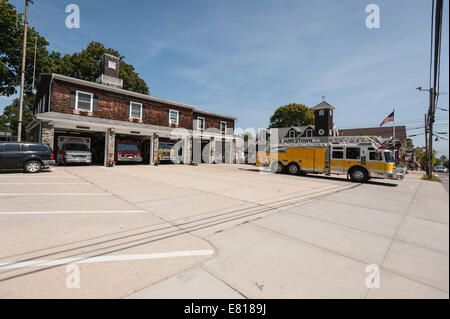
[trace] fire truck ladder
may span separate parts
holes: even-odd
[[[377,147],[379,147],[386,143],[386,139],[382,138],[378,136],[338,136],[336,137],[330,137],[329,140],[330,143],[349,144],[372,144]]]

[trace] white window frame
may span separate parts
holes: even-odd
[[[220,121],[220,130],[222,133],[226,133],[227,127],[227,122],[225,121]],[[222,124],[225,124],[225,128],[223,131],[222,128]]]
[[[291,129],[288,133],[288,137],[291,138],[295,138],[295,130]],[[291,133],[293,133],[293,136],[291,136]]]
[[[201,130],[205,130],[206,128],[206,119],[203,117],[197,117],[197,129]],[[200,123],[201,123],[200,119],[204,120],[203,121],[203,125],[204,126],[200,127]]]
[[[313,135],[313,130],[309,128],[308,128],[305,133],[305,137],[312,137]]]
[[[129,118],[134,119],[142,120],[143,106],[143,104],[138,102],[130,101],[129,108]],[[132,116],[132,104],[135,104],[140,106],[140,115],[141,116],[137,117]]]
[[[178,125],[179,123],[179,111],[177,110],[170,109],[169,112],[169,124],[173,124]],[[171,116],[171,112],[176,112],[177,116],[176,122],[172,122]]]
[[[81,111],[85,112],[93,112],[93,94],[88,92],[80,91],[77,90],[75,96],[75,110]],[[81,93],[85,94],[90,95],[90,110],[88,111],[87,110],[78,108],[78,97],[79,93]]]

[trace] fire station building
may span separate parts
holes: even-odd
[[[94,82],[87,81],[56,74],[41,74],[34,103],[34,120],[26,127],[28,140],[49,144],[55,153],[58,152],[58,136],[86,137],[90,138],[93,161],[110,167],[115,161],[115,146],[117,140],[135,141],[139,142],[145,163],[154,165],[159,162],[158,152],[162,145],[171,147],[172,156],[176,163],[234,163],[236,159],[236,140],[234,133],[235,117],[227,116],[199,110],[194,106],[133,92],[122,88],[122,81],[119,77],[119,58],[106,54],[102,56],[101,70],[103,74]]]

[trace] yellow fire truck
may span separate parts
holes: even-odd
[[[174,157],[174,151],[173,149],[174,143],[168,143],[160,142],[158,145],[158,157],[159,161],[168,161],[173,159]]]
[[[345,175],[353,181],[358,182],[365,182],[374,177],[380,177],[399,180],[403,179],[405,173],[405,169],[395,169],[392,152],[387,149],[376,141],[376,137],[371,137],[364,136],[360,137],[331,137],[327,143],[314,142],[313,139],[298,139],[291,141],[274,144],[265,144],[263,150],[258,150],[256,164],[260,166],[270,167],[270,170],[275,173],[282,173],[286,171],[290,174],[295,175],[305,173],[341,174]]]

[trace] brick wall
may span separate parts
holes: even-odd
[[[227,126],[228,130],[230,128],[234,129],[234,121],[229,119],[211,115],[198,112],[194,111],[193,114],[193,119],[196,121],[197,117],[201,117],[205,118],[206,122],[206,129],[211,128],[215,128],[219,130],[220,130],[220,122],[222,121],[227,122]]]
[[[169,125],[173,127],[180,127],[188,129],[192,129],[193,123],[193,117],[192,110],[183,108],[178,106],[144,100],[97,89],[96,88],[86,87],[70,83],[70,84],[61,81],[55,80],[52,85],[51,112],[58,112],[96,117],[114,120],[118,120],[163,126],[169,126],[167,112],[171,109],[179,111],[181,123],[178,125]],[[84,112],[70,108],[70,93],[77,90],[94,94],[98,100],[98,105],[97,112]],[[131,101],[142,103],[145,109],[145,117],[143,120],[129,119],[126,114],[126,109]]]

